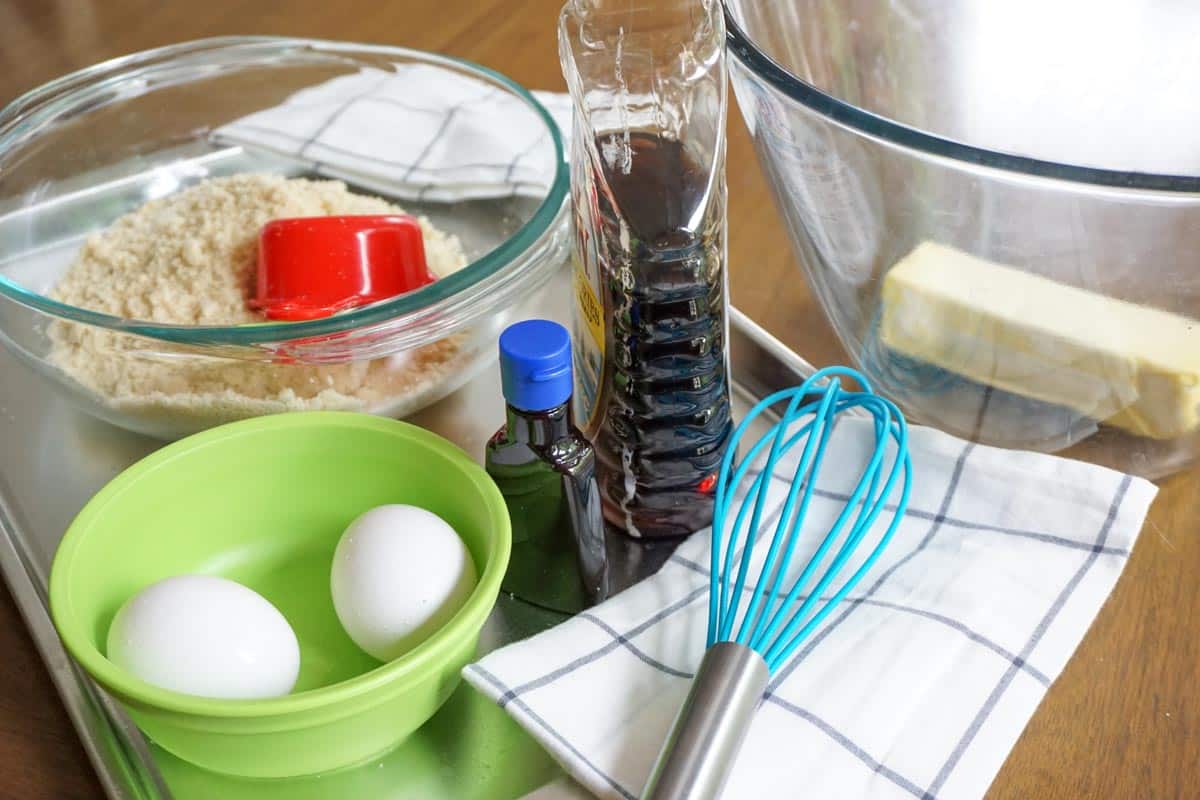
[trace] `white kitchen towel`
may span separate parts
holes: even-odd
[[[390,72],[371,67],[294,93],[282,104],[246,116],[213,131],[218,143],[256,147],[306,162],[318,174],[351,182],[363,188],[403,199],[447,202],[518,195],[542,197],[553,182],[556,168],[546,126],[522,99],[490,83],[448,68],[416,63],[396,65]],[[568,95],[535,91],[535,98],[546,108],[563,132],[564,152],[572,113]]]
[[[776,798],[967,800],[982,797],[1048,688],[1065,665],[1112,589],[1129,556],[1157,488],[1147,481],[1077,461],[972,444],[928,428],[912,428],[910,444],[914,471],[911,504],[881,560],[772,680],[723,795],[732,800]],[[682,544],[660,573],[587,612],[537,636],[494,652],[464,670],[465,679],[502,706],[546,747],[575,779],[603,798],[636,798],[703,653],[708,608],[709,536],[704,531]],[[843,503],[873,437],[870,421],[845,418],[838,423],[804,531],[821,535]],[[794,464],[775,474],[767,510],[779,511]]]

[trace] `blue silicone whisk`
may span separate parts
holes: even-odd
[[[800,386],[772,394],[757,404],[734,432],[719,473],[714,507],[707,649],[684,704],[677,717],[642,796],[644,800],[706,800],[717,797],[773,673],[783,665],[875,563],[889,543],[907,508],[912,483],[906,423],[897,406],[874,392],[866,378],[852,368],[832,367],[820,370]],[[840,514],[826,532],[802,531],[834,427],[841,415],[873,417],[874,445]],[[764,516],[769,485],[782,457],[802,444],[790,487],[764,555],[758,545],[769,537],[757,535]],[[744,435],[761,415],[786,400],[786,411],[737,463],[734,456]],[[810,559],[791,580],[793,557],[801,535],[821,537]],[[856,551],[871,548],[858,567],[838,581]],[[841,379],[849,378],[861,386],[861,391],[845,391]],[[744,495],[736,490],[748,481]]]

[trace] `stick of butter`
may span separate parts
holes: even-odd
[[[1112,298],[988,261],[933,242],[923,242],[889,271],[883,281],[880,338],[892,350],[1016,394],[1066,406],[1136,434],[1161,439],[1176,437],[1200,428],[1200,322],[1187,317]]]

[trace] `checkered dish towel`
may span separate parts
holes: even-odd
[[[735,800],[802,797],[828,799],[980,798],[986,790],[1052,681],[1058,676],[1114,586],[1127,560],[1157,488],[1146,481],[1073,460],[970,444],[929,428],[912,428],[910,443],[914,472],[911,505],[882,559],[775,677],[756,716],[723,796]],[[466,680],[497,702],[546,747],[575,779],[603,798],[637,798],[703,653],[708,609],[709,535],[704,531],[683,544],[660,573],[586,613],[535,637],[494,652],[464,670]],[[872,421],[843,418],[832,439],[800,545],[812,548],[838,512],[873,443]],[[795,461],[775,474],[767,509],[779,511]],[[765,517],[764,531],[774,531],[774,517]]]
[[[401,199],[448,202],[519,195],[542,197],[553,182],[556,166],[547,145],[549,134],[541,119],[516,95],[455,70],[424,64],[400,64],[391,71],[368,68],[294,93],[283,104],[248,115],[214,131],[213,137],[218,143],[255,147],[302,160],[320,174]],[[538,91],[534,96],[550,113],[564,133],[564,149],[572,112],[567,95]]]

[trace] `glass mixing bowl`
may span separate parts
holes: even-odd
[[[122,427],[168,439],[241,417],[298,409],[357,410],[396,416],[411,414],[458,388],[493,358],[498,331],[549,278],[565,258],[567,177],[559,131],[548,113],[525,89],[489,69],[442,56],[393,47],[275,38],[225,38],[184,43],[113,60],[54,81],[21,97],[0,112],[0,342],[90,413]],[[313,321],[227,325],[174,324],[101,313],[54,300],[54,289],[90,235],[146,203],[215,177],[252,173],[342,180],[352,192],[381,196],[459,239],[468,265],[409,294]],[[519,153],[510,164],[481,164],[497,143]],[[451,146],[471,151],[426,158],[429,152]],[[344,148],[369,143],[368,159]],[[245,135],[257,126],[272,127],[264,136]],[[314,124],[313,108],[333,109]]]
[[[1200,108],[1193,100],[1200,76],[1194,43],[1200,39],[1200,9],[1167,3],[1096,4],[1084,2],[898,0],[726,0],[733,86],[799,261],[822,309],[858,366],[915,419],[978,441],[1012,448],[1059,451],[1154,478],[1178,470],[1200,455]]]

